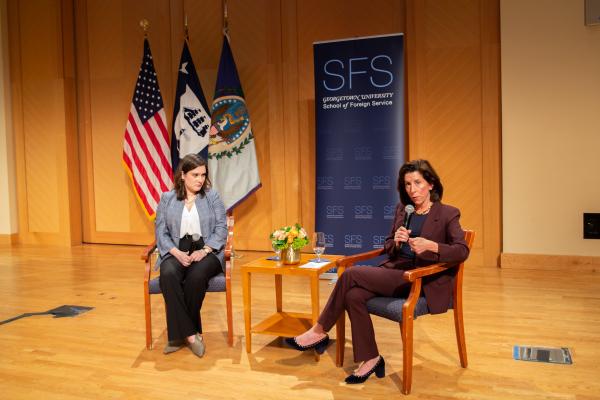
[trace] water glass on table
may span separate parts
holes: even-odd
[[[275,242],[272,242],[272,246],[274,253],[275,251],[275,256],[270,258],[271,260],[276,261],[281,261],[281,254],[282,250],[279,248]]]
[[[319,263],[326,261],[321,259],[321,255],[324,254],[325,250],[325,236],[323,232],[315,232],[312,237],[312,244],[313,250],[317,258],[310,261],[313,261]]]

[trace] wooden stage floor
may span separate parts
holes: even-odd
[[[43,311],[65,304],[91,306],[93,310],[77,317],[55,319],[50,316],[32,316],[0,326],[0,399],[196,399],[379,399],[400,398],[402,358],[399,326],[374,316],[375,329],[380,350],[386,359],[386,376],[382,379],[370,378],[365,384],[348,386],[341,382],[353,369],[350,341],[346,345],[346,366],[342,369],[335,366],[335,346],[330,346],[318,363],[310,353],[303,354],[282,346],[278,338],[254,335],[252,354],[246,354],[239,265],[263,254],[243,251],[233,275],[234,348],[226,345],[225,296],[221,293],[208,293],[202,310],[207,354],[200,360],[187,349],[166,356],[161,353],[166,337],[162,296],[152,296],[155,348],[151,351],[145,350],[142,279],[143,263],[139,260],[140,248],[131,246],[87,245],[70,248],[0,246],[0,321],[23,313]],[[567,271],[507,270],[467,265],[465,276],[465,320],[469,367],[463,370],[459,364],[451,311],[445,315],[420,317],[415,323],[415,354],[411,399],[600,399],[600,278],[597,272],[584,272],[570,279]],[[514,361],[511,354],[514,343],[572,348],[574,365],[557,365]],[[275,310],[273,277],[257,276],[253,278],[253,320],[258,321]],[[308,281],[287,276],[283,281],[284,309],[304,311],[309,309],[310,297]],[[327,281],[321,281],[321,305],[325,303],[332,288]]]

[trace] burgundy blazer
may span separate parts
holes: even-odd
[[[394,237],[395,231],[403,225],[405,216],[404,205],[400,204],[397,205],[391,233],[386,239],[384,247],[389,258],[380,265],[384,267],[408,270],[416,267],[439,263],[445,263],[458,264],[466,260],[469,254],[469,249],[464,239],[464,232],[460,225],[460,211],[456,208],[436,201],[427,215],[422,227],[421,237],[437,242],[439,249],[438,253],[427,251],[417,256],[414,261],[400,256],[400,250],[395,246]],[[446,271],[423,279],[423,290],[430,312],[434,314],[446,312],[450,305],[456,270],[452,268]]]

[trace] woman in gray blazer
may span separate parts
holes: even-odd
[[[227,237],[226,214],[224,205],[216,191],[211,188],[206,161],[195,154],[184,156],[180,162],[174,176],[174,190],[162,194],[156,213],[155,230],[156,241],[160,256],[160,287],[165,301],[168,336],[168,343],[163,352],[167,354],[178,350],[187,345],[199,358],[205,354],[200,311],[210,279],[224,270],[224,248]]]
[[[457,208],[441,203],[443,187],[439,177],[427,160],[415,160],[406,163],[400,168],[397,186],[400,198],[391,232],[384,243],[388,259],[378,267],[356,267],[348,269],[341,276],[316,324],[302,335],[286,340],[289,345],[301,351],[314,348],[321,354],[329,343],[327,332],[344,312],[348,312],[351,322],[354,359],[362,364],[344,381],[350,384],[362,383],[374,372],[378,378],[385,376],[385,361],[378,351],[373,326],[366,304],[374,296],[406,297],[411,286],[402,279],[404,270],[439,262],[460,263],[468,257],[469,249],[464,239],[464,232],[459,224],[460,213]],[[454,277],[451,269],[446,273],[441,273],[423,282],[423,291],[431,314],[446,312],[450,302]],[[411,219],[407,215],[405,205],[415,212]]]

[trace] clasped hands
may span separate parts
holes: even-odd
[[[394,239],[396,246],[400,246],[403,243],[408,243],[411,249],[414,253],[419,255],[426,251],[438,252],[438,244],[430,240],[420,237],[410,238],[411,230],[407,230],[405,227],[401,227],[395,231]]]
[[[203,249],[197,250],[188,255],[187,252],[182,251],[176,248],[172,248],[171,254],[182,264],[182,266],[186,267],[190,266],[194,262],[200,261],[209,254]]]

